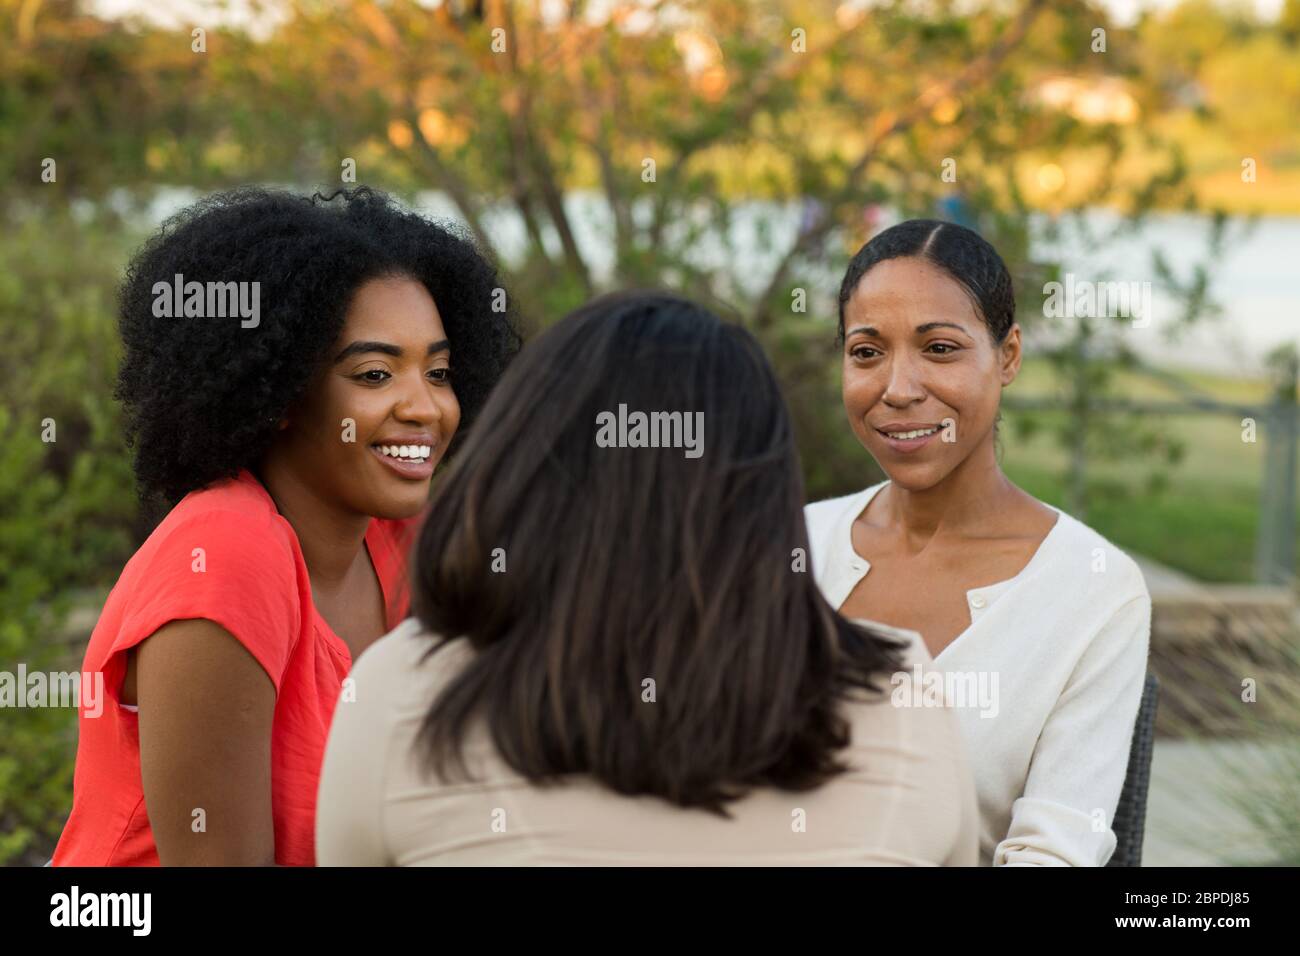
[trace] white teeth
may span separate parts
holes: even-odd
[[[431,456],[432,446],[426,445],[382,445],[377,447],[385,456],[407,460],[419,463]]]
[[[892,433],[886,433],[890,437],[896,439],[905,440],[928,436],[938,431],[937,427],[926,429]]]

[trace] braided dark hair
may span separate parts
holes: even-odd
[[[974,231],[954,223],[928,219],[911,219],[893,226],[877,234],[860,249],[850,262],[839,292],[838,339],[843,342],[845,305],[863,277],[875,264],[887,259],[910,256],[922,257],[940,267],[961,285],[973,301],[995,344],[1001,344],[1014,324],[1015,302],[1012,280],[1004,262],[992,245]]]

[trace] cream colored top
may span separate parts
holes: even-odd
[[[422,718],[438,691],[474,651],[461,639],[422,663],[420,657],[433,640],[410,618],[363,653],[352,671],[354,695],[345,689],[334,716],[321,777],[317,813],[318,865],[976,865],[978,825],[973,783],[953,714],[944,706],[919,706],[909,689],[915,666],[930,659],[916,632],[894,631],[909,642],[906,671],[879,680],[885,691],[878,699],[845,704],[851,724],[851,745],[839,755],[852,768],[814,791],[757,790],[729,806],[730,821],[705,811],[682,809],[658,798],[621,796],[583,775],[551,788],[531,785],[500,759],[481,723],[472,726],[464,753],[476,782],[425,778],[417,768],[413,743]],[[655,706],[636,698],[635,706]]]

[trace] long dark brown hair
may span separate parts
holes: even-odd
[[[418,743],[429,768],[446,775],[450,757],[465,771],[460,747],[471,719],[484,719],[500,756],[522,776],[542,785],[566,774],[588,774],[620,794],[654,794],[678,805],[725,813],[724,804],[761,785],[801,791],[816,787],[844,769],[834,753],[849,742],[841,700],[880,694],[873,678],[899,669],[899,645],[843,620],[820,595],[810,568],[800,472],[790,417],[769,364],[752,335],[687,300],[660,292],[606,295],[575,311],[524,349],[486,403],[478,426],[440,485],[414,554],[414,611],[428,630],[442,638],[429,652],[464,637],[477,652],[431,703]],[[622,405],[629,411],[703,413],[702,453],[692,458],[681,447],[605,447],[597,442],[598,418]]]

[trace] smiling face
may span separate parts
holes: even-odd
[[[946,271],[921,257],[901,257],[880,261],[865,274],[844,307],[843,400],[854,433],[894,483],[910,491],[922,491],[940,483],[975,454],[993,454],[993,432],[1003,387],[1015,379],[1020,363],[1020,330],[1014,325],[1002,344],[995,345],[969,294]]]
[[[417,514],[427,501],[431,477],[459,425],[460,407],[450,380],[451,351],[438,309],[424,285],[408,277],[386,277],[368,281],[356,289],[341,334],[304,395],[287,417],[274,453],[292,463],[298,481],[312,489],[319,497],[353,513],[385,518],[402,518]]]

